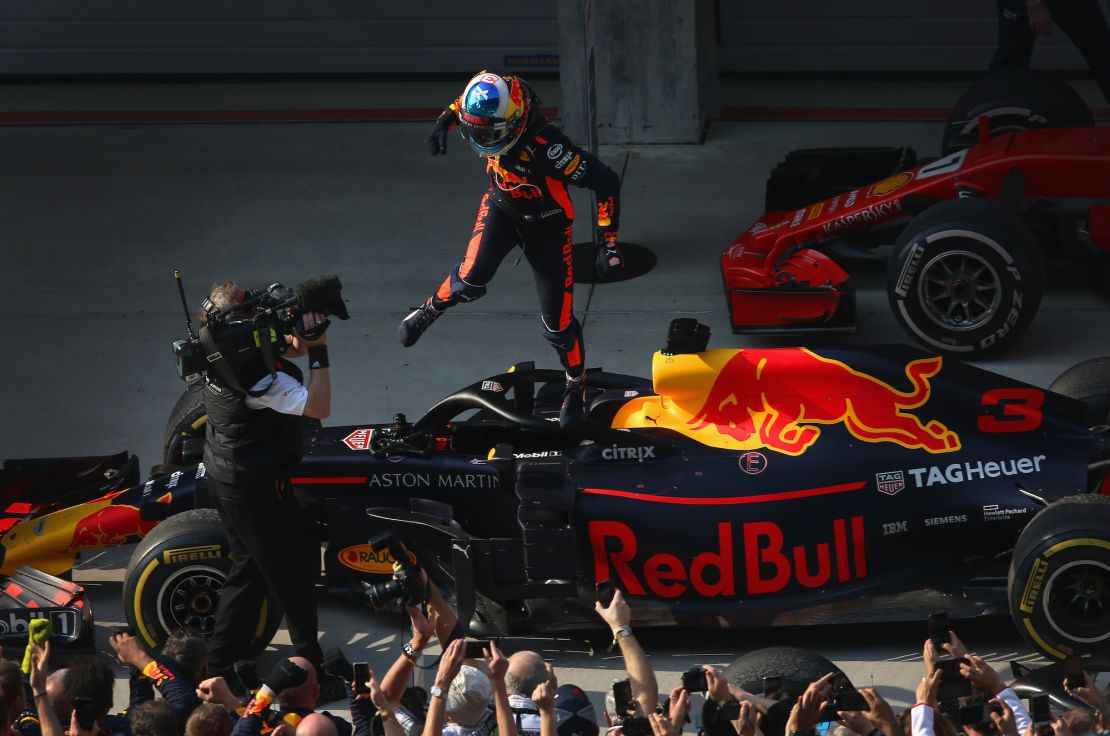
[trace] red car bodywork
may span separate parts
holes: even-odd
[[[965,197],[997,197],[1011,171],[1018,168],[1024,176],[1023,200],[1047,199],[1046,207],[1086,213],[1089,242],[1099,250],[1110,251],[1110,128],[1076,128],[1020,131],[983,139],[972,147],[871,184],[794,210],[767,212],[722,253],[721,264],[734,332],[786,330],[823,323],[832,317],[847,289],[848,274],[819,247],[856,232],[907,219],[934,202]]]

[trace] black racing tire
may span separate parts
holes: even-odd
[[[194,439],[203,440],[206,431],[207,415],[204,400],[204,390],[198,389],[185,391],[176,403],[171,412],[164,431],[163,456],[162,463],[166,465],[188,466],[201,462],[200,447],[199,443],[187,443]],[[321,426],[321,420],[309,417],[301,417],[302,431],[306,434],[313,432]]]
[[[1008,592],[1011,616],[1018,630],[1028,643],[1046,656],[1059,660],[1068,652],[1110,655],[1110,497],[1094,494],[1083,494],[1062,498],[1038,513],[1022,532],[1015,546],[1008,579]]]
[[[755,694],[763,694],[763,679],[767,677],[782,677],[780,691],[784,695],[786,702],[793,702],[806,688],[810,683],[840,668],[819,654],[803,649],[791,647],[769,647],[752,651],[741,656],[728,665],[724,672],[726,678],[746,691]]]
[[[765,186],[765,212],[782,211],[800,208],[851,190],[869,185],[899,172],[913,169],[917,163],[916,153],[911,148],[877,147],[800,149],[789,152],[770,174]]]
[[[1049,391],[1082,401],[1086,404],[1088,409],[1084,418],[1087,427],[1106,426],[1110,417],[1110,357],[1097,357],[1079,363],[1067,369],[1056,378],[1049,387]]]
[[[149,650],[156,651],[173,631],[186,626],[208,637],[212,633],[220,590],[231,567],[227,537],[218,513],[213,509],[198,509],[180,513],[159,524],[146,536],[133,552],[126,571],[123,593],[125,618]],[[281,607],[271,593],[260,610],[258,623],[249,647],[251,658],[262,652],[275,634],[282,620]]]
[[[163,452],[162,464],[171,465],[189,465],[199,462],[199,457],[187,457],[183,454],[185,440],[193,438],[203,438],[207,419],[203,390],[199,388],[184,391],[172,409],[164,431]]]
[[[1094,125],[1092,113],[1081,96],[1065,82],[1046,75],[1025,71],[1002,71],[990,74],[980,79],[967,89],[952,108],[942,136],[942,150],[946,154],[972,146],[978,142],[978,119],[983,115],[989,117],[989,134],[994,135],[1012,131],[1038,128],[1089,127]]]
[[[910,222],[897,239],[887,274],[887,292],[892,311],[904,330],[928,348],[957,355],[988,354],[1011,344],[1032,321],[1043,296],[1043,255],[1030,228],[1015,214],[991,199],[963,199],[942,202],[930,207]]]

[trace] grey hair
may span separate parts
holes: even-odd
[[[465,727],[473,727],[479,724],[486,715],[492,695],[492,686],[489,679],[483,672],[472,666],[464,665],[449,686],[446,699],[446,713],[457,723]]]
[[[548,673],[542,657],[537,652],[525,650],[514,654],[509,659],[509,666],[505,677],[506,689],[511,693],[515,693],[529,698],[537,687],[548,679]]]
[[[238,303],[239,289],[238,285],[233,281],[229,280],[221,283],[214,284],[208,296],[208,298],[217,309],[222,311],[227,310],[234,306]],[[201,325],[206,325],[208,316],[202,308],[198,313],[198,319]]]

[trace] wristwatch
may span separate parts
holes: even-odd
[[[444,693],[442,688],[438,686],[434,686],[430,688],[429,692],[432,697],[437,697],[443,699],[445,698]]]

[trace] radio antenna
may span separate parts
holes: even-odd
[[[193,328],[187,303],[180,272],[179,270],[174,270],[174,278],[177,284],[182,304],[186,319],[186,323],[190,339],[195,339],[196,335]]]

